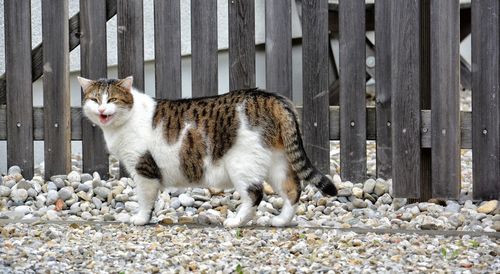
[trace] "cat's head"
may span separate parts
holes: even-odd
[[[83,91],[83,112],[93,123],[103,128],[116,127],[124,124],[130,117],[134,101],[132,93],[133,76],[122,79],[107,79],[91,80],[81,77],[77,77]]]

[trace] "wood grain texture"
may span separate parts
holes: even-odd
[[[328,174],[330,170],[329,159],[329,137],[328,104],[328,11],[328,0],[304,0],[302,3],[302,30],[303,38],[302,42],[303,80],[303,88],[304,92],[303,97],[304,106],[303,121],[303,131],[305,148],[308,155],[314,165],[321,171]]]
[[[32,77],[32,81],[35,81],[41,77],[43,73],[43,43],[41,43],[31,50],[32,69],[31,71]],[[69,49],[72,50],[77,47],[80,43],[79,38],[80,33],[79,16],[79,12],[69,19]],[[106,0],[106,16],[107,20],[111,19],[116,13],[116,4],[117,0]],[[6,102],[6,91],[5,74],[0,76],[0,105],[5,104]]]
[[[460,114],[460,123],[461,149],[472,149],[472,113],[469,111],[462,111]],[[421,110],[421,139],[420,143],[423,148],[431,148],[431,136],[432,132],[431,119],[431,110]],[[337,106],[329,106],[329,140],[340,140],[340,108]],[[42,107],[35,107],[33,110],[33,132],[34,140],[44,140],[44,133],[43,116],[44,111]],[[71,109],[71,140],[82,140],[81,122],[82,118],[81,108],[75,107]],[[376,109],[372,107],[366,107],[367,119],[367,140],[376,140]],[[6,140],[7,136],[6,106],[0,106],[0,140]],[[300,118],[303,112],[303,106],[297,106]]]
[[[420,60],[420,109],[431,109],[431,50],[430,17],[430,0],[421,0],[420,3]],[[423,147],[420,151],[420,197],[416,200],[410,200],[411,202],[426,201],[432,197],[432,150]]]
[[[117,5],[117,25],[118,39],[117,43],[118,59],[118,78],[124,78],[129,76],[133,76],[133,86],[141,91],[144,91],[144,56],[143,5],[143,1],[127,0],[118,0]]]
[[[8,0],[4,2],[5,26],[5,51],[7,112],[7,163],[8,167],[15,165],[21,166],[24,177],[28,178],[32,178],[34,170],[33,139],[32,100],[31,57],[31,6],[29,0]]]
[[[255,87],[255,12],[255,1],[251,0],[242,0],[236,1],[232,0],[228,0],[229,4],[229,65],[229,84],[230,90],[245,88]]]
[[[42,37],[44,42],[43,51],[43,83],[45,115],[44,116],[44,137],[45,141],[44,145],[45,153],[45,177],[48,178],[53,175],[60,174],[66,174],[70,171],[71,167],[70,130],[70,100],[69,77],[69,48],[68,1],[42,1]]]
[[[366,80],[365,51],[365,0],[352,0],[350,1],[339,1],[340,53],[339,63],[340,67],[340,130],[341,134],[340,139],[340,155],[341,175],[342,179],[354,182],[364,182],[366,175],[366,119],[365,84]]]
[[[265,2],[265,11],[266,55],[266,88],[268,91],[277,92],[292,99],[292,39],[291,16],[291,1],[287,0],[274,0]]]
[[[391,65],[392,131],[392,139],[393,149],[392,153],[393,167],[393,183],[394,195],[398,197],[411,197],[416,198],[420,197],[420,111],[419,106],[420,84],[420,60],[419,35],[420,31],[419,20],[419,0],[410,0],[406,1],[391,1],[391,51],[393,55],[391,59]]]
[[[431,61],[431,76],[432,132],[432,197],[447,198],[455,199],[459,197],[461,176],[460,171],[460,93],[459,61],[460,57],[459,49],[460,43],[459,14],[459,0],[432,0],[430,9]]]
[[[473,115],[472,119],[473,157],[473,198],[478,199],[498,199],[500,195],[500,91],[500,31],[499,26],[500,2],[496,0],[472,1],[472,103]]]
[[[391,0],[378,0],[375,6],[375,30],[376,64],[375,68],[376,90],[376,120],[377,128],[376,133],[377,137],[376,148],[376,157],[377,177],[388,179],[392,177],[392,150],[391,127],[392,123],[391,112],[391,53],[390,8]]]
[[[155,0],[154,5],[155,42],[155,71],[156,97],[164,99],[177,99],[182,97],[181,90],[181,37],[180,14],[180,1],[177,0],[173,1]]]
[[[80,32],[81,54],[81,76],[90,79],[107,78],[107,56],[106,33],[106,3],[102,1],[80,0]],[[97,171],[101,176],[106,177],[109,171],[109,158],[101,129],[92,123],[87,118],[82,117],[81,126],[82,124],[82,134],[83,172],[91,173]]]
[[[217,0],[191,0],[191,36],[192,58],[192,96],[197,97],[214,95],[218,95],[218,65],[217,42]]]

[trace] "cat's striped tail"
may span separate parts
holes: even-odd
[[[312,164],[305,151],[302,140],[297,116],[298,116],[293,105],[289,100],[282,98],[283,106],[287,115],[281,120],[280,127],[281,135],[288,160],[293,169],[296,173],[298,177],[306,183],[314,184],[323,194],[334,196],[337,195],[337,189],[331,180],[323,174]]]

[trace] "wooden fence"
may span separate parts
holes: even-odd
[[[496,0],[476,0],[461,10],[458,0],[411,0],[403,1],[377,0],[375,5],[367,5],[364,0],[341,0],[339,4],[328,4],[328,0],[301,0],[299,12],[302,24],[303,91],[302,124],[306,149],[313,162],[324,172],[329,172],[329,140],[341,140],[341,175],[344,180],[363,181],[366,177],[366,140],[377,140],[377,176],[393,177],[394,196],[426,199],[430,197],[457,198],[460,190],[460,148],[473,149],[473,194],[476,199],[500,198],[500,31],[499,26],[500,2]],[[80,1],[80,13],[69,19],[67,1],[42,1],[43,44],[31,49],[30,0],[4,0],[5,22],[6,72],[0,79],[0,140],[7,140],[8,165],[20,164],[27,178],[33,174],[33,140],[45,140],[45,176],[69,172],[70,166],[70,140],[82,140],[84,171],[107,172],[108,164],[100,130],[83,118],[79,108],[71,108],[69,102],[69,51],[81,44],[81,75],[90,78],[106,77],[106,21],[116,14],[118,18],[118,77],[134,75],[134,86],[144,90],[143,2],[134,0]],[[229,0],[229,11],[217,10],[217,0],[191,0],[192,78],[193,96],[217,95],[217,13],[229,12],[229,41],[230,89],[255,87],[255,24],[253,0]],[[181,91],[180,1],[154,0],[156,96],[162,98],[180,98]],[[291,0],[267,0],[266,5],[266,85],[269,90],[291,96],[292,76]],[[468,71],[458,53],[464,30],[472,32],[472,91],[473,112],[459,112],[460,81],[467,84]],[[43,74],[44,108],[32,107],[32,83]],[[367,75],[376,76],[376,108],[366,108],[365,89]],[[334,66],[330,77],[332,55],[329,37],[338,36],[340,43],[339,70]],[[365,31],[374,27],[377,42],[374,48],[366,45]],[[340,106],[329,106],[335,85],[339,94]],[[365,65],[367,55],[377,58],[375,70]],[[463,24],[469,14],[469,24]]]

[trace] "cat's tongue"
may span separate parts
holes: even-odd
[[[99,119],[102,124],[106,124],[110,120],[112,116],[110,115],[105,115],[101,114],[100,116],[99,114]]]

